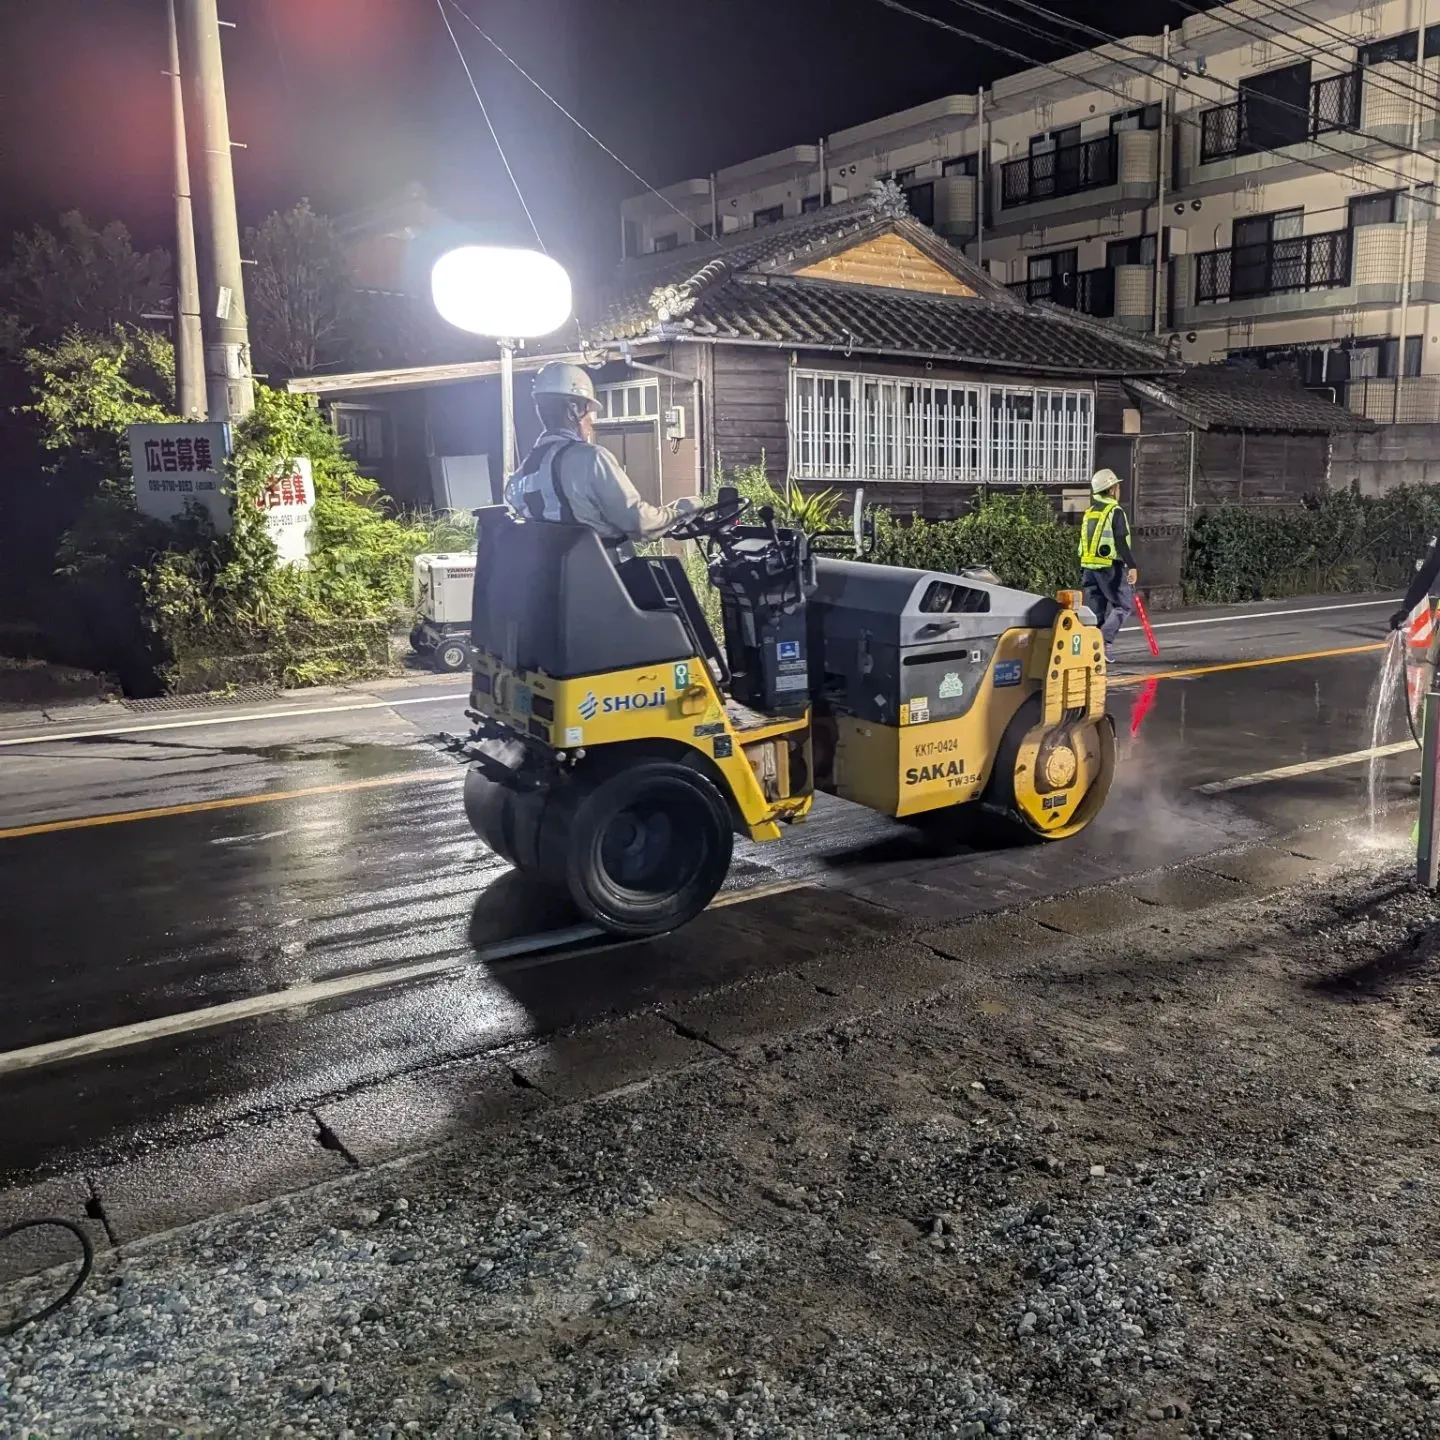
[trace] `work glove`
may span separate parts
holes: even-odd
[[[1388,628],[1393,632],[1403,628],[1410,614],[1410,610],[1403,606],[1393,613],[1389,620]]]

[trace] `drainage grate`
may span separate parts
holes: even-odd
[[[280,697],[280,689],[273,685],[253,685],[222,692],[168,696],[145,699],[128,699],[121,701],[125,708],[133,712],[143,714],[199,709],[273,701]]]

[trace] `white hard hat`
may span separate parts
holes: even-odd
[[[1123,483],[1113,470],[1107,468],[1098,471],[1093,475],[1091,483],[1091,495],[1097,497]]]
[[[545,364],[537,373],[532,392],[532,396],[552,395],[585,401],[592,405],[598,405],[594,384],[589,372],[581,366],[558,361]]]

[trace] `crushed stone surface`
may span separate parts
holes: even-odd
[[[1140,930],[987,965],[957,965],[954,988],[926,1003],[834,1024],[390,1167],[102,1257],[91,1285],[67,1311],[0,1343],[0,1436],[665,1437],[947,1437],[1343,1440],[1440,1437],[1440,942],[1434,897],[1413,890],[1396,863],[1361,859],[1349,880],[1186,916],[1160,910]],[[53,1275],[0,1288],[0,1319],[40,1296]]]

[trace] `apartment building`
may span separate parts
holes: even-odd
[[[1188,19],[1166,36],[1131,37],[1006,77],[981,94],[952,96],[628,201],[622,207],[623,244],[628,257],[683,247],[855,198],[877,179],[893,179],[904,189],[912,214],[1025,299],[1067,307],[1136,331],[1159,333],[1189,363],[1243,357],[1262,367],[1295,366],[1306,384],[1378,423],[1440,421],[1440,227],[1433,196],[1440,145],[1440,5],[1404,0],[1357,6],[1344,0],[1240,0]]]

